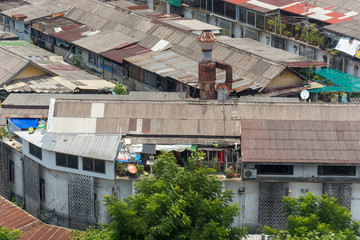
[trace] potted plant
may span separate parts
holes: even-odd
[[[118,162],[116,166],[117,175],[121,177],[121,176],[125,176],[128,175],[127,168],[126,164],[124,163]]]
[[[234,170],[232,166],[230,166],[226,171],[225,169],[225,174],[226,178],[233,178],[235,175]]]

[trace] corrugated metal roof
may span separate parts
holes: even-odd
[[[65,86],[57,81],[50,75],[41,75],[43,76],[38,76],[14,80],[6,84],[6,86],[2,87],[8,92],[35,92],[39,93],[41,92],[54,93],[58,93],[71,92],[74,90]]]
[[[360,39],[360,30],[359,32],[360,19],[355,19],[352,21],[343,22],[339,23],[330,25],[324,27],[325,30],[328,30],[333,32],[338,33],[344,36],[352,37],[358,39]]]
[[[0,111],[0,117],[5,118],[48,118],[48,107],[47,109],[33,108],[32,109],[28,108],[1,108]]]
[[[82,37],[82,33],[86,32],[90,30],[90,28],[85,26],[80,26],[80,27],[65,31],[56,33],[49,34],[55,37],[68,42],[72,42],[81,38]]]
[[[360,160],[360,145],[358,144],[360,140],[360,126],[357,121],[282,121],[260,120],[243,120],[241,123],[241,138],[242,142],[241,146],[242,158],[242,162],[273,163],[299,163],[334,164],[359,164]]]
[[[101,56],[105,57],[114,61],[122,64],[123,63],[123,59],[129,57],[136,55],[137,55],[148,52],[151,50],[142,47],[137,44],[133,44],[133,45],[126,46],[122,48],[117,49],[114,49],[100,53]]]
[[[42,148],[46,150],[56,152],[79,156],[111,161],[115,160],[118,152],[121,139],[121,135],[98,135],[66,134],[46,133],[42,139]]]
[[[67,11],[70,7],[71,6],[67,6],[59,4],[59,3],[56,5],[52,3],[43,2],[39,2],[37,3],[33,3],[30,5],[26,5],[15,8],[5,11],[2,12],[2,14],[11,17],[11,15],[18,14],[23,14],[27,16],[27,18],[23,21],[28,22],[29,22],[35,19],[36,19],[52,15],[53,14]]]
[[[171,24],[175,24],[175,26],[177,26],[189,31],[194,31],[213,30],[221,30],[222,28],[206,23],[195,19],[173,19],[169,20],[166,20],[166,23]]]
[[[10,229],[14,228],[22,231],[20,239],[35,240],[42,238],[46,239],[59,240],[67,240],[70,236],[70,230],[61,227],[49,225],[44,223],[32,216],[28,213],[9,201],[4,198],[5,197],[0,196],[0,224],[2,227],[6,227]]]
[[[170,50],[159,52],[151,52],[127,58],[125,60],[137,66],[145,69],[149,71],[160,75],[160,76],[172,78],[185,84],[187,83],[191,86],[198,88],[198,63],[185,57],[181,56]],[[247,86],[243,90],[249,88],[259,88],[262,86],[248,81],[244,80],[242,81],[234,81],[233,88],[234,90],[243,86]],[[216,82],[217,84],[225,82],[226,75],[224,70],[217,69],[216,74]],[[234,74],[233,79],[239,79],[239,77]]]
[[[0,78],[2,74],[10,77],[9,70],[13,73],[17,73],[15,67],[17,67],[18,71],[23,68],[25,63],[34,65],[39,68],[41,68],[50,73],[58,75],[57,77],[43,76],[32,77],[15,80],[7,84],[6,90],[12,92],[39,92],[58,93],[71,92],[77,89],[98,90],[99,88],[110,87],[114,87],[115,84],[87,72],[79,69],[63,61],[62,57],[56,56],[52,53],[38,47],[32,44],[21,44],[23,41],[18,41],[19,44],[15,45],[1,45],[0,48],[0,58],[0,64],[3,63],[0,67]],[[1,80],[5,81],[5,77]],[[9,59],[6,62],[5,59]]]
[[[84,37],[80,39],[73,41],[72,43],[79,46],[96,53],[99,53],[107,51],[115,48],[120,46],[124,44],[131,44],[137,42],[137,40],[133,38],[127,36],[118,32],[110,31],[103,31],[105,32],[100,32],[96,34]]]
[[[16,54],[12,53],[1,47],[0,48],[0,84],[1,84],[5,83],[13,78],[18,74],[20,70],[25,68],[30,62],[30,61]]]

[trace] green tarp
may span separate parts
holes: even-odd
[[[314,70],[314,74],[315,73],[329,80],[338,86],[328,86],[321,88],[309,90],[309,92],[340,92],[338,91],[347,92],[360,92],[360,78],[358,78],[348,74],[335,69],[328,68],[324,68],[319,70]]]
[[[168,0],[168,4],[178,7],[180,7],[181,1],[182,0]]]

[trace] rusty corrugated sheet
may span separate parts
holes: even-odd
[[[241,120],[242,162],[267,163],[302,163],[325,164],[358,164],[360,160],[360,146],[358,143],[360,140],[360,125],[355,121],[316,121],[286,120]]]
[[[316,61],[318,62],[312,61],[305,61],[303,62],[280,62],[282,63],[288,67],[293,68],[308,68],[313,66],[318,67],[322,67],[329,66],[331,65],[324,62],[322,62]]]
[[[115,49],[114,49],[100,53],[100,55],[114,61],[122,64],[123,63],[123,59],[129,57],[137,55],[148,52],[151,50],[144,48],[136,44],[135,44],[133,45],[124,46],[123,48]]]
[[[3,227],[7,227],[10,229],[14,228],[22,231],[20,239],[35,240],[41,239],[63,240],[67,240],[70,236],[70,230],[65,228],[54,226],[49,225],[42,222],[4,198],[0,195],[0,225]]]
[[[5,118],[48,118],[48,109],[41,109],[19,108],[1,108],[0,111],[0,117]]]
[[[62,40],[69,42],[71,42],[81,38],[82,37],[81,34],[90,30],[90,28],[85,26],[80,27],[76,28],[67,31],[56,33],[49,34],[51,35]]]

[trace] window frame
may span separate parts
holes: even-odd
[[[350,177],[356,176],[356,166],[333,166],[319,165],[317,169],[318,169],[317,172],[318,176],[352,176]],[[347,171],[349,172],[345,173],[337,172],[339,170],[341,171],[340,167],[344,169],[348,168]]]
[[[257,170],[257,175],[281,175],[290,176],[294,175],[294,165],[279,165],[273,164],[275,165],[263,164],[256,164],[255,167]],[[286,168],[288,169],[285,171],[276,171],[276,168],[281,168],[279,167]],[[269,169],[267,172],[265,169],[261,170],[262,167],[269,168]],[[272,167],[275,170],[271,170]]]
[[[29,154],[39,159],[40,160],[42,160],[42,148],[39,147],[29,142]]]
[[[97,159],[84,157],[82,159],[83,166],[82,169],[84,171],[94,172],[95,173],[106,174],[106,166],[105,161]],[[95,167],[96,165],[96,163],[101,163],[102,166],[103,164],[103,172],[101,171],[97,171]],[[86,167],[84,166],[89,165],[84,163],[86,161],[88,161],[88,164],[91,160],[91,170],[87,169],[84,168]]]
[[[75,169],[79,169],[79,167],[78,156],[68,154],[60,153],[56,152],[55,160],[56,166],[70,168]],[[76,167],[69,166],[71,165],[69,164],[71,159],[69,158],[74,157],[76,158]],[[60,163],[60,156],[64,156],[65,158],[65,165],[61,165],[57,163]]]
[[[91,51],[89,51],[88,54],[88,62],[96,66],[98,66],[98,61],[99,61],[98,59],[98,55],[95,53]]]

